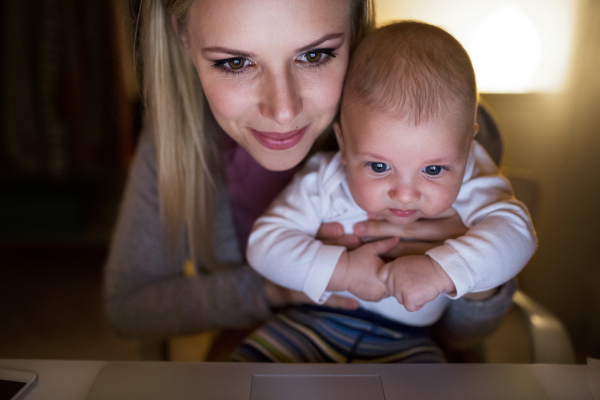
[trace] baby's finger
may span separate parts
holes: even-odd
[[[385,253],[397,245],[399,240],[397,237],[391,237],[366,244],[363,246],[367,246],[371,247],[375,254],[380,255]]]
[[[377,272],[377,276],[382,282],[386,282],[388,278],[389,275],[390,265],[389,263],[385,263]]]

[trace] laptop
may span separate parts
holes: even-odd
[[[497,364],[284,364],[258,363],[210,363],[148,362],[119,362],[108,364],[99,372],[85,400],[153,399],[262,400],[338,400],[462,399],[521,399],[526,400],[546,399],[545,395],[527,367],[523,365]]]

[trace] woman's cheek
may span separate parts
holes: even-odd
[[[247,107],[247,96],[244,96],[244,93],[238,89],[230,88],[226,85],[219,86],[213,85],[204,88],[205,95],[208,101],[211,110],[217,119],[220,117],[228,119],[235,119],[238,115],[242,115]]]
[[[305,90],[302,91],[305,95],[305,102],[310,98],[315,109],[333,119],[337,113],[341,98],[346,67],[338,67],[330,72],[322,74],[314,79],[305,81]],[[312,74],[315,72],[308,72]],[[322,67],[327,68],[328,66]]]

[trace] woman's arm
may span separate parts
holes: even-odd
[[[272,316],[264,289],[263,278],[246,265],[242,264],[240,255],[231,268],[209,272],[204,271],[191,276],[184,276],[183,270],[186,259],[185,237],[179,238],[175,252],[170,250],[170,239],[160,228],[156,166],[156,157],[151,136],[146,133],[141,137],[131,169],[105,269],[105,305],[111,322],[118,333],[128,337],[164,337],[193,333],[215,328],[247,326]],[[238,245],[229,215],[226,211],[218,213],[217,221],[220,225],[220,235],[216,251],[222,254],[239,254]]]
[[[493,291],[492,296],[479,300],[470,299],[465,296],[452,301],[442,317],[434,326],[435,339],[445,349],[453,351],[460,351],[474,346],[481,342],[484,338],[498,328],[504,315],[511,308],[513,296],[517,288],[516,279],[512,279]]]

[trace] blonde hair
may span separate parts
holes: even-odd
[[[188,12],[194,0],[144,0],[142,15],[141,55],[143,66],[143,82],[147,119],[153,133],[156,146],[160,216],[163,232],[170,235],[172,247],[176,245],[175,241],[183,232],[187,233],[189,249],[192,260],[200,259],[210,270],[218,265],[212,246],[217,182],[223,177],[220,165],[216,124],[204,96],[198,75],[171,22],[171,16],[175,17],[180,30],[186,28]],[[352,9],[353,48],[374,25],[374,8],[372,0],[350,0]]]
[[[405,119],[414,125],[452,113],[466,123],[474,124],[478,98],[474,70],[467,52],[454,37],[439,27],[416,21],[404,21],[390,24],[375,31],[365,38],[358,46],[350,63],[346,78],[343,99],[344,104],[358,100],[371,109],[380,111],[399,119]]]

